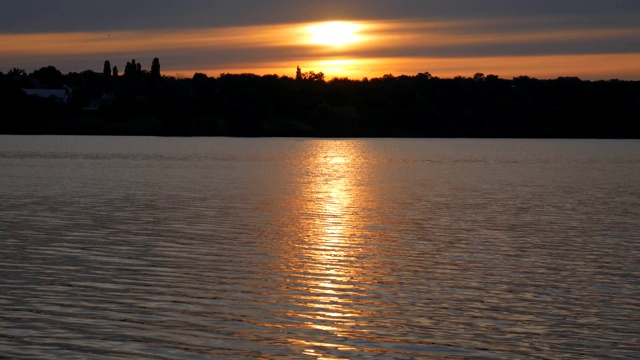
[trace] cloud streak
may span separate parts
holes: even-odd
[[[374,77],[389,73],[410,74],[427,71],[436,76],[446,77],[472,74],[476,72],[494,73],[504,77],[526,75],[543,78],[562,76],[577,76],[588,79],[607,78],[640,79],[640,25],[628,21],[626,16],[586,14],[568,22],[566,17],[554,14],[541,16],[525,16],[504,18],[436,19],[421,18],[357,20],[351,21],[358,29],[356,42],[335,46],[314,43],[308,29],[316,22],[296,22],[256,25],[102,31],[93,31],[0,33],[0,72],[16,66],[30,70],[51,64],[66,72],[90,69],[101,70],[104,59],[122,67],[131,58],[150,65],[152,57],[160,57],[164,74],[190,76],[195,72],[203,72],[215,77],[222,72],[249,72],[287,75],[292,73],[297,65],[309,70],[322,71],[329,76]]]

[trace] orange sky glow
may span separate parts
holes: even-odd
[[[18,34],[0,34],[0,62],[1,72],[36,59],[44,66],[56,66],[70,58],[85,58],[86,66],[62,71],[101,70],[104,59],[124,70],[126,59],[134,58],[144,65],[159,56],[164,75],[190,77],[197,71],[214,77],[224,73],[249,73],[293,76],[297,65],[305,71],[325,72],[326,78],[343,77],[354,79],[379,77],[385,74],[410,75],[426,72],[439,77],[470,76],[478,72],[509,78],[522,75],[540,78],[554,78],[560,76],[577,76],[584,79],[640,79],[640,52],[625,52],[593,53],[580,51],[580,43],[599,41],[606,44],[627,39],[640,38],[640,32],[635,28],[587,29],[574,28],[537,31],[522,29],[512,31],[492,30],[496,24],[508,29],[509,21],[474,20],[470,21],[342,21],[170,30],[165,30]],[[562,51],[565,43],[577,44],[572,51],[537,53],[529,50],[549,43]]]

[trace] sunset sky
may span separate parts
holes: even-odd
[[[426,72],[438,77],[471,76],[478,72],[509,78],[521,75],[543,78],[574,76],[589,80],[609,79],[640,80],[640,0],[634,0],[326,0],[246,0],[224,1],[190,0],[9,0],[0,2],[0,71],[5,72],[16,66],[29,72],[51,64],[64,73],[87,70],[101,71],[105,59],[123,71],[127,61],[134,59],[148,70],[154,57],[159,57],[164,75],[191,77],[197,71],[216,77],[221,73],[250,73],[295,76],[296,65],[307,71],[324,72],[329,79],[336,76],[355,79]]]

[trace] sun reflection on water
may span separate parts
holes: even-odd
[[[306,337],[292,337],[288,339],[291,344],[303,348],[305,355],[319,358],[329,358],[321,349],[347,350],[351,348],[338,339],[351,338],[366,325],[360,319],[362,310],[357,307],[357,300],[363,289],[361,275],[363,263],[360,257],[363,250],[362,238],[361,213],[368,206],[361,182],[366,180],[366,166],[363,153],[356,142],[326,141],[313,141],[305,167],[307,181],[301,184],[298,201],[301,215],[296,224],[300,237],[293,243],[291,257],[299,259],[290,263],[293,268],[287,270],[299,274],[297,286],[302,290],[295,293],[300,306],[289,311],[288,317],[302,320],[297,324],[300,328],[320,333],[313,338],[327,340],[309,343]]]

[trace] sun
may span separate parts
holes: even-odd
[[[341,46],[346,44],[360,41],[360,37],[356,33],[361,29],[359,25],[353,23],[341,21],[333,21],[329,22],[325,22],[312,25],[306,29],[311,36],[309,40],[310,44],[333,46]]]

